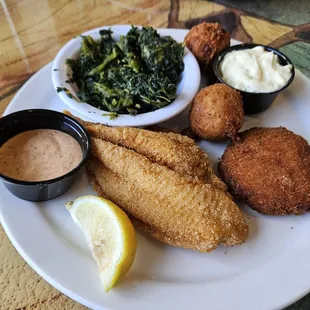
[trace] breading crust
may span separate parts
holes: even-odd
[[[224,49],[230,46],[230,34],[223,29],[218,23],[209,23],[203,22],[191,28],[184,40],[186,46],[190,49],[197,59],[201,65],[207,66],[212,60],[215,55]]]
[[[130,219],[136,228],[142,231],[148,235],[162,242],[172,246],[181,247],[191,249],[193,248],[193,245],[186,240],[178,238],[177,236],[172,237],[172,236],[167,234],[155,227],[147,224],[131,215],[124,209],[124,210],[128,215]],[[95,158],[90,158],[86,167],[89,179],[92,186],[96,192],[98,196],[103,197],[110,200],[114,200],[114,195],[110,196],[108,191],[104,191],[105,186],[101,187],[98,181],[100,180],[101,178],[101,183],[106,182],[106,178],[104,181],[98,174],[98,179],[96,178],[95,171],[99,169],[103,173],[108,170]],[[109,170],[109,174],[114,176],[113,180],[120,177],[114,174]],[[122,182],[119,178],[117,182]],[[117,183],[113,182],[114,186]]]
[[[188,175],[192,177],[211,184],[217,188],[227,192],[226,184],[222,180],[216,176],[211,167],[207,154],[198,147],[194,140],[176,133],[170,132],[158,132],[132,127],[111,127],[84,121],[74,116],[69,111],[64,111],[65,114],[75,118],[85,126],[90,136],[105,140],[121,146],[123,146],[135,151],[140,154],[145,156],[152,161],[164,165],[173,170],[183,175]]]
[[[248,229],[241,212],[235,203],[222,191],[200,181],[187,176],[183,176],[167,167],[152,162],[145,157],[133,151],[93,137],[92,142],[92,155],[99,159],[102,165],[92,170],[104,193],[114,202],[120,206],[129,214],[156,230],[170,237],[179,246],[191,248],[198,251],[207,252],[212,250],[220,244],[230,246],[244,242],[248,234]]]
[[[189,117],[191,128],[195,134],[201,138],[208,140],[224,140],[230,138],[234,138],[239,130],[242,126],[244,117],[243,104],[242,97],[239,92],[223,84],[215,84],[201,89],[195,97],[193,101]]]
[[[252,128],[239,134],[239,139],[232,142],[225,151],[218,166],[221,177],[225,181],[233,195],[243,200],[254,209],[261,213],[273,215],[296,214],[302,214],[310,210],[310,147],[307,141],[303,138],[284,128],[280,127],[278,128]]]

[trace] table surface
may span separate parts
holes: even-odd
[[[230,1],[226,0],[211,1],[159,0],[133,0],[129,1],[81,0],[0,0],[0,111],[1,115],[16,92],[31,75],[53,59],[60,47],[74,36],[89,29],[105,25],[120,24],[132,24],[149,25],[155,27],[189,28],[201,21],[218,22],[231,33],[232,37],[241,41],[265,44],[278,48],[290,57],[298,69],[310,78],[310,5],[308,0],[295,1],[283,0]],[[0,309],[58,309],[87,309],[57,291],[31,269],[12,246],[0,224]],[[310,309],[310,294],[287,309]]]

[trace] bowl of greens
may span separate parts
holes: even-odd
[[[145,126],[155,124],[169,119],[180,113],[188,107],[198,90],[200,83],[200,71],[198,63],[192,53],[184,46],[183,42],[177,42],[178,37],[173,38],[174,30],[166,29],[156,30],[150,27],[139,27],[127,25],[120,25],[94,29],[72,39],[59,51],[53,63],[52,74],[52,79],[54,87],[62,101],[78,114],[92,121],[117,126]]]

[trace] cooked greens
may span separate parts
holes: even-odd
[[[71,82],[75,82],[78,88],[77,96],[80,101],[86,102],[99,109],[119,114],[129,114],[133,115],[156,110],[170,104],[176,97],[177,85],[180,79],[180,75],[184,69],[183,57],[184,53],[184,44],[178,43],[169,36],[160,36],[155,29],[148,27],[138,28],[133,26],[126,36],[121,36],[119,42],[112,39],[112,30],[100,30],[100,38],[97,42],[91,36],[82,36],[80,55],[77,59],[67,59],[67,63],[72,69]]]

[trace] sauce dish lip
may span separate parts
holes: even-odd
[[[74,126],[74,130],[80,135],[78,140],[75,136],[74,138],[78,143],[83,145],[82,150],[83,157],[79,164],[76,167],[65,174],[60,176],[56,178],[40,181],[25,181],[12,178],[0,172],[0,179],[9,183],[22,186],[31,188],[36,187],[42,187],[62,181],[63,179],[71,177],[77,173],[84,166],[89,155],[90,147],[90,139],[89,135],[84,127],[77,121],[73,118],[67,115],[57,111],[45,109],[29,109],[27,110],[22,110],[12,113],[0,118],[0,133],[7,130],[11,131],[13,127],[17,128],[20,123],[16,120],[29,116],[36,117],[34,116],[40,117],[40,122],[42,122],[44,118],[48,118],[50,122],[50,120],[58,120],[62,124],[66,124],[72,123],[70,127]],[[40,129],[53,129],[61,131],[66,133],[66,131],[62,130],[60,126],[53,128],[38,125],[37,123],[33,123],[32,125],[25,130],[21,130],[15,134],[12,135],[0,142],[0,147],[7,141],[14,136],[18,134],[29,130]],[[10,125],[4,125],[5,123]]]
[[[240,44],[232,46],[224,50],[217,55],[213,63],[213,69],[216,76],[219,81],[224,84],[242,93],[252,95],[260,95],[275,94],[280,92],[287,88],[291,84],[294,79],[295,75],[295,68],[292,62],[288,57],[278,50],[270,46],[265,45],[261,44],[247,43],[243,43],[245,44]],[[270,51],[277,55],[279,59],[280,64],[284,63],[292,66],[291,73],[291,77],[284,86],[274,91],[270,92],[249,92],[245,91],[235,88],[227,83],[223,80],[220,73],[219,66],[225,55],[233,51],[239,50],[250,49],[258,46],[262,46],[265,50]]]

